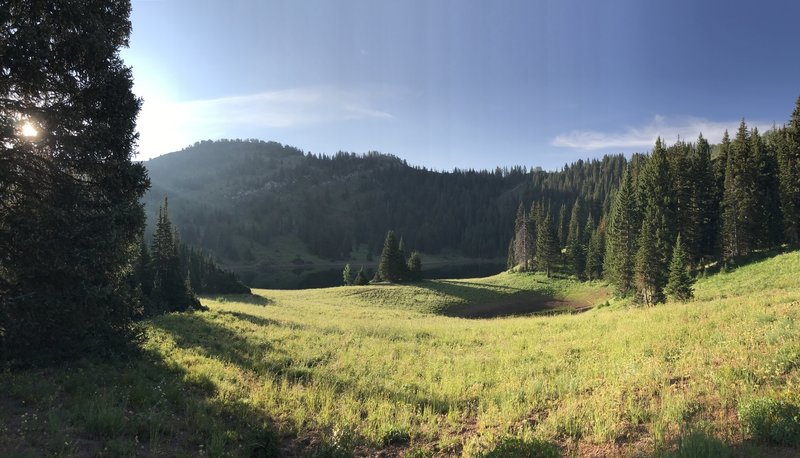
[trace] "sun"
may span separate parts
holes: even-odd
[[[39,133],[37,129],[29,122],[25,122],[21,127],[20,129],[21,135],[25,137],[32,138],[38,136]]]

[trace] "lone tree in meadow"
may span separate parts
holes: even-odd
[[[383,250],[381,254],[378,269],[378,275],[381,280],[395,283],[403,281],[407,278],[407,268],[406,263],[400,251],[398,241],[393,230],[389,230],[387,234],[384,244]]]
[[[348,264],[346,264],[343,270],[343,285],[348,286],[353,285],[351,270],[349,262]]]
[[[354,285],[358,286],[365,285],[368,283],[367,277],[365,273],[363,264],[357,273],[353,282],[353,286]]]
[[[411,281],[422,281],[422,262],[421,255],[415,250],[411,255],[408,261],[408,279]]]
[[[150,184],[143,164],[132,162],[136,140],[135,122],[141,101],[132,93],[133,76],[118,52],[129,43],[131,6],[128,0],[62,0],[58,2],[7,0],[0,9],[0,179],[0,358],[22,362],[34,357],[69,357],[117,350],[139,335],[132,324],[138,307],[134,283],[130,278],[140,245],[138,241],[144,225],[144,214],[140,201]]]
[[[684,250],[680,235],[678,235],[676,241],[670,266],[669,279],[666,288],[666,292],[669,297],[675,300],[683,302],[687,301],[693,297],[693,286],[694,280],[689,271],[686,252]]]

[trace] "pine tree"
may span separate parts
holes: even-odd
[[[764,141],[757,128],[753,128],[750,148],[755,169],[755,218],[753,226],[754,245],[758,248],[765,249],[780,245],[783,239],[783,218],[780,207],[780,198],[776,152]]]
[[[138,307],[133,282],[129,279],[139,248],[137,241],[144,227],[144,214],[139,202],[150,184],[144,166],[132,161],[136,142],[136,118],[141,102],[132,92],[133,76],[118,52],[128,45],[130,5],[129,1],[73,0],[42,2],[11,0],[0,5],[0,69],[0,275],[0,359],[9,358],[25,363],[31,358],[70,358],[83,356],[95,351],[107,353],[123,349],[140,335],[133,323]],[[20,134],[26,124],[38,131],[34,139]]]
[[[590,231],[590,237],[587,249],[586,270],[586,276],[589,280],[602,278],[603,274],[604,255],[606,250],[605,245],[605,236],[604,221],[602,220],[596,229],[590,215],[587,221],[587,227],[586,231]],[[592,227],[591,232],[589,227]]]
[[[363,264],[357,273],[355,278],[353,282],[353,284],[359,286],[366,285],[368,282],[364,269]]]
[[[379,278],[383,280],[395,283],[404,281],[406,278],[406,263],[401,254],[399,249],[399,245],[396,237],[394,231],[389,230],[384,243],[384,247],[380,257],[378,272]]]
[[[557,230],[557,236],[558,246],[561,247],[566,246],[568,237],[568,229],[569,231],[567,216],[567,209],[566,204],[562,204],[560,208],[559,215]]]
[[[543,211],[538,225],[537,250],[537,261],[539,269],[544,270],[547,276],[550,277],[554,266],[558,259],[559,254],[557,246],[557,236],[553,227],[553,223],[551,215],[549,211]]]
[[[690,214],[688,224],[692,226],[694,235],[693,240],[685,245],[691,262],[695,264],[715,257],[719,230],[719,195],[717,191],[713,165],[711,158],[710,146],[707,140],[700,134],[690,162],[692,182],[692,193],[689,210]]]
[[[607,235],[604,271],[610,281],[615,287],[616,293],[623,297],[629,295],[634,289],[634,264],[637,248],[637,241],[639,230],[638,212],[636,204],[632,170],[630,165],[624,173],[619,187],[616,192],[611,209]]]
[[[583,237],[580,230],[581,203],[579,197],[573,205],[569,223],[566,247],[567,260],[572,271],[578,278],[582,278],[585,270],[585,247],[582,241]]]
[[[680,235],[679,235],[676,240],[670,265],[669,278],[666,288],[666,292],[669,297],[676,301],[685,302],[693,297],[693,279],[690,273],[686,254],[683,248]]]
[[[514,252],[516,261],[522,271],[527,271],[529,255],[529,222],[522,202],[520,202],[517,212],[515,222],[514,240],[515,244]]]
[[[750,136],[746,124],[742,121],[736,136],[731,145],[727,161],[722,204],[722,211],[723,253],[726,259],[748,255],[753,248],[757,225],[758,209],[754,194],[756,190],[756,173],[752,158]]]
[[[636,254],[635,271],[635,279],[637,291],[637,298],[646,305],[651,305],[664,301],[663,288],[666,282],[666,270],[660,261],[660,254],[658,248],[658,227],[657,214],[654,207],[648,207],[643,221]]]
[[[168,201],[165,196],[164,204],[159,210],[159,216],[155,231],[151,250],[153,267],[153,280],[152,301],[156,309],[150,313],[182,311],[200,307],[199,302],[187,285],[186,271],[181,268],[178,252],[177,232],[173,228],[168,215]]]
[[[350,265],[350,263],[346,264],[343,270],[343,284],[346,286],[351,286],[353,283]]]
[[[416,282],[422,280],[422,262],[421,255],[415,250],[411,255],[408,261],[409,280]]]
[[[507,258],[507,270],[511,271],[516,265],[514,249],[515,241],[513,236],[509,243]]]
[[[784,129],[778,151],[778,167],[781,210],[784,221],[785,237],[788,242],[795,246],[800,246],[800,97],[798,97],[795,108],[788,124]]]

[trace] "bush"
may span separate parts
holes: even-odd
[[[510,438],[502,441],[492,450],[482,455],[483,458],[557,458],[561,456],[560,452],[556,446],[547,442],[538,439],[526,440],[514,438]]]
[[[758,398],[740,406],[738,413],[740,420],[755,440],[770,443],[784,445],[800,445],[800,406],[784,401],[780,401],[768,398]]]
[[[701,432],[694,432],[680,439],[677,451],[666,456],[677,458],[693,458],[716,457],[730,457],[732,454],[726,445],[716,438],[707,435]]]

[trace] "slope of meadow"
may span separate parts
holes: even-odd
[[[415,286],[348,287],[298,291],[258,290],[258,297],[206,298],[207,312],[162,316],[147,324],[143,355],[127,361],[108,363],[85,361],[68,368],[11,372],[0,375],[1,454],[51,454],[280,455],[345,456],[349,453],[424,456],[481,456],[501,443],[546,450],[550,442],[563,452],[597,456],[668,453],[680,446],[722,450],[724,441],[736,455],[795,455],[799,450],[755,444],[739,418],[740,407],[758,397],[800,403],[800,278],[800,252],[792,252],[698,281],[695,300],[686,304],[671,303],[651,308],[595,307],[582,313],[558,313],[606,303],[608,291],[602,285],[553,280],[530,274],[503,274],[485,279],[425,282]],[[461,318],[491,316],[493,310],[504,317],[488,319]]]

